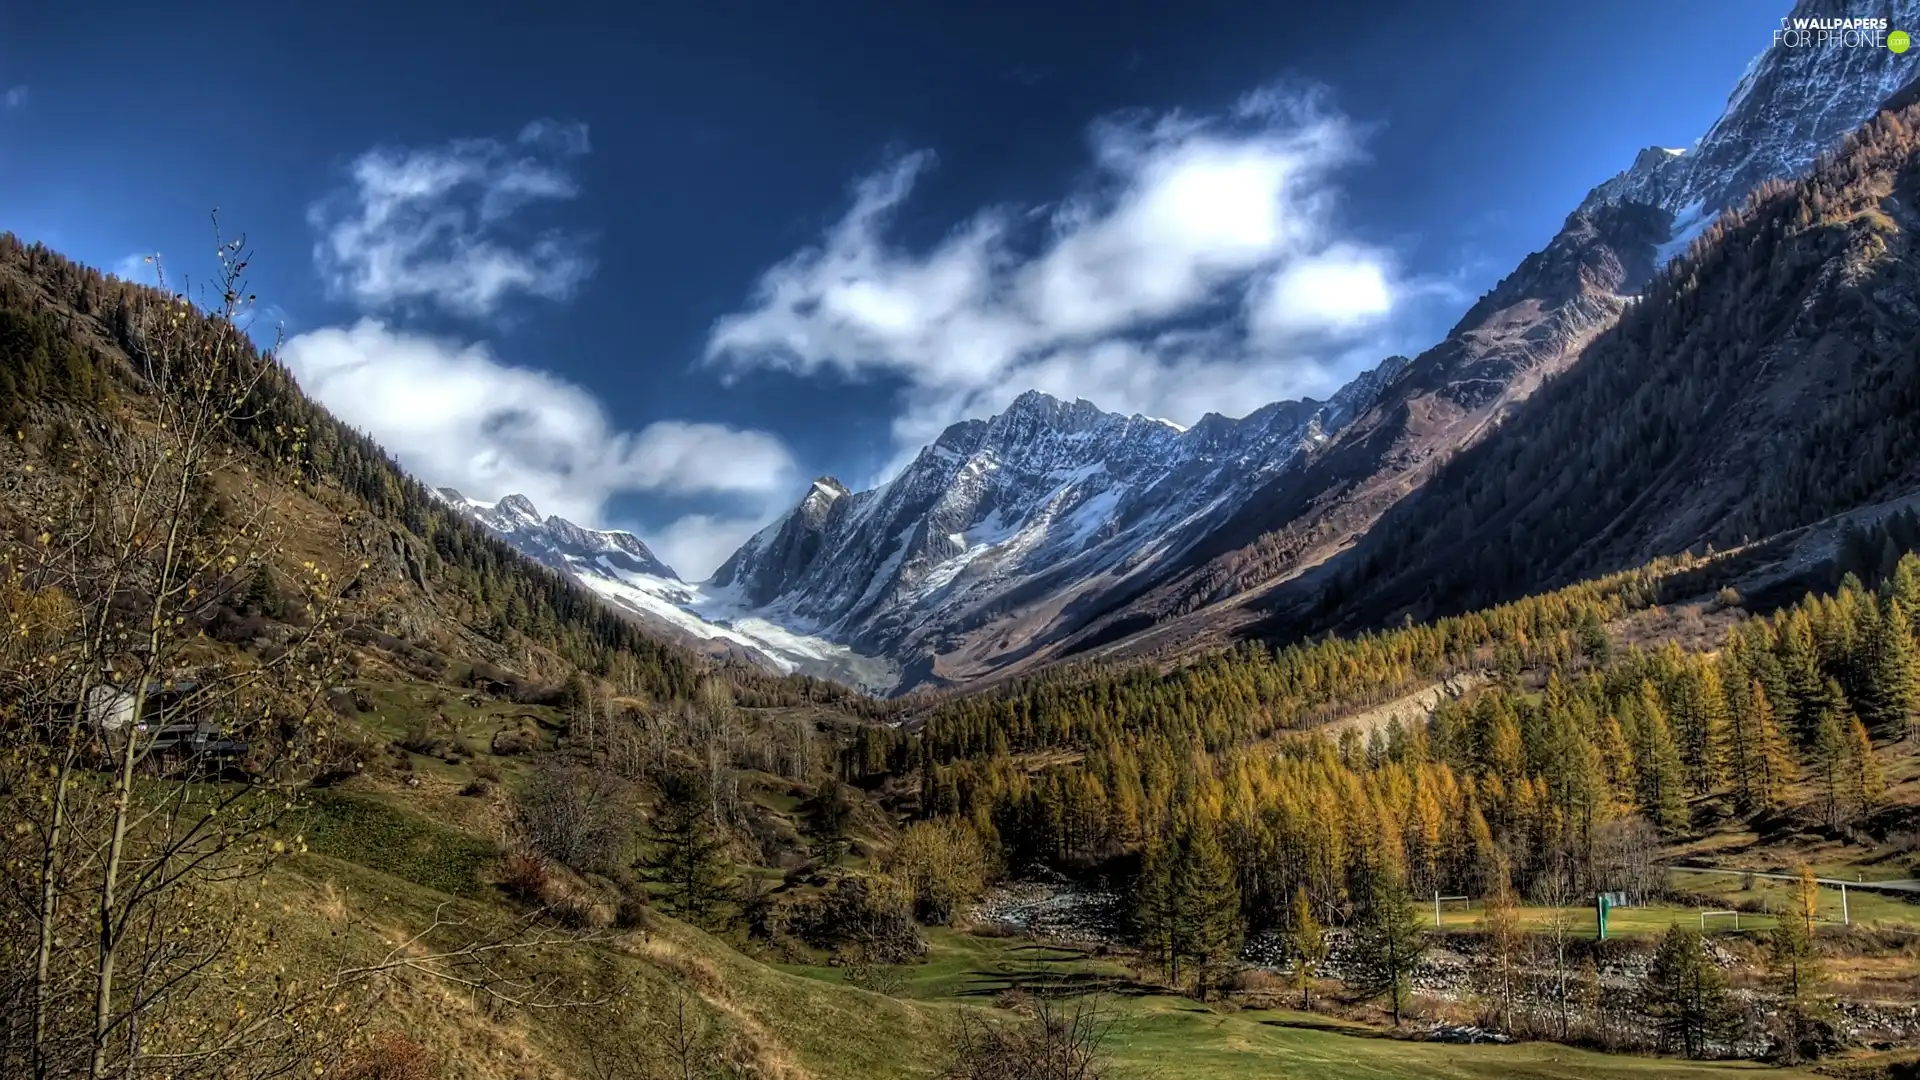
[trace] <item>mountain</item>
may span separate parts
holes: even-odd
[[[1070,618],[1075,599],[1143,574],[1184,552],[1228,516],[1258,485],[1297,466],[1373,404],[1373,396],[1407,361],[1396,356],[1328,401],[1277,402],[1238,420],[1211,414],[1188,430],[1163,420],[1106,413],[1087,401],[1065,402],[1034,390],[1024,394],[999,416],[953,424],[892,480],[871,491],[853,493],[833,478],[818,479],[795,509],[756,535],[720,567],[710,582],[767,617],[918,668],[904,673],[914,684],[952,678],[955,669],[930,662],[968,648],[969,635],[991,627],[993,652],[1017,651]]]
[[[831,685],[763,670],[798,671],[799,663],[750,665],[696,654],[598,599],[570,569],[590,563],[606,574],[672,581],[672,572],[631,535],[592,532],[539,514],[525,498],[482,504],[429,488],[406,473],[370,436],[343,423],[302,392],[289,370],[260,356],[241,333],[217,318],[181,318],[174,296],[79,265],[43,246],[0,232],[0,419],[7,427],[5,474],[33,478],[0,500],[0,559],[21,566],[20,544],[58,522],[79,530],[77,508],[124,498],[140,485],[97,480],[98,470],[167,428],[168,357],[204,355],[205,341],[217,342],[233,376],[247,379],[246,406],[221,422],[217,437],[198,443],[223,463],[205,487],[186,485],[208,504],[193,516],[194,527],[274,537],[246,561],[243,596],[204,589],[187,625],[223,646],[269,652],[287,639],[311,577],[349,583],[340,597],[354,669],[368,681],[462,679],[536,695],[582,672],[616,696],[667,706],[725,696],[750,708],[829,707],[847,717],[886,715],[872,700]],[[87,582],[97,565],[69,573]]]
[[[449,504],[467,512],[524,553],[555,569],[572,572],[589,564],[602,574],[643,575],[674,583],[681,580],[673,570],[657,559],[635,535],[624,531],[593,531],[553,515],[542,519],[533,503],[523,495],[513,494],[491,504],[467,498],[455,489],[442,487],[436,490]]]
[[[810,635],[793,633],[730,602],[727,595],[685,582],[630,532],[589,529],[557,516],[542,516],[530,499],[517,493],[493,502],[476,501],[449,487],[435,491],[444,502],[470,517],[522,553],[580,583],[649,630],[707,654],[750,661],[777,673],[808,674],[857,686],[886,687],[894,680],[888,664],[864,657],[845,646]]]
[[[1916,63],[1884,48],[1811,45],[1776,45],[1758,54],[1735,87],[1721,116],[1692,148],[1680,151],[1649,146],[1628,169],[1596,187],[1582,204],[1582,210],[1606,203],[1635,203],[1658,207],[1675,216],[1677,228],[1666,254],[1676,254],[1714,219],[1767,180],[1802,175],[1821,155],[1873,114],[1887,98],[1915,76]],[[1803,0],[1790,11],[1783,28],[1805,20],[1888,18],[1891,27],[1913,26],[1920,17],[1920,1],[1868,3],[1861,0]]]
[[[1384,519],[1321,607],[1338,609],[1343,624],[1473,605],[1622,567],[1659,554],[1737,547],[1865,508],[1898,509],[1920,491],[1920,277],[1920,106],[1879,116],[1800,183],[1764,185],[1750,202],[1723,215],[1691,251],[1648,286],[1645,299],[1499,432],[1453,462]]]
[[[794,508],[748,541],[703,585],[564,552],[516,517],[493,528],[626,608],[711,640],[727,640],[813,673],[861,669],[860,685],[901,690],[1018,672],[1088,651],[1142,654],[1230,639],[1287,611],[1322,602],[1346,551],[1390,543],[1372,535],[1388,512],[1482,442],[1503,431],[1539,389],[1578,364],[1691,246],[1724,232],[1728,212],[1759,184],[1801,175],[1910,79],[1915,63],[1882,48],[1769,47],[1747,68],[1717,122],[1689,149],[1650,148],[1583,198],[1554,237],[1478,300],[1436,346],[1411,359],[1392,356],[1325,401],[1278,401],[1237,419],[1211,414],[1190,428],[1027,392],[999,416],[952,425],[887,484],[857,493],[830,476],[815,481]],[[1802,0],[1787,19],[1890,17],[1894,26],[1920,23],[1920,1]]]
[[[1722,213],[1759,183],[1798,175],[1871,117],[1892,91],[1910,81],[1920,64],[1882,48],[1773,47],[1757,57],[1733,92],[1721,117],[1694,147],[1681,151],[1649,148],[1621,173],[1597,186],[1569,216],[1560,233],[1475,304],[1439,345],[1416,358],[1376,398],[1376,406],[1318,451],[1309,466],[1276,478],[1245,501],[1243,508],[1140,595],[1118,596],[1046,655],[1115,648],[1137,654],[1237,636],[1263,620],[1273,634],[1272,608],[1325,602],[1325,564],[1369,534],[1387,511],[1451,460],[1501,428],[1543,383],[1582,361],[1583,352],[1611,330],[1660,270],[1698,239],[1711,234]],[[1885,5],[1804,0],[1788,19],[1885,17]],[[1920,1],[1906,0],[1891,7],[1894,26],[1920,19]],[[1423,538],[1410,531],[1396,537],[1402,548],[1420,549]],[[1519,443],[1529,436],[1524,425],[1506,436]],[[1505,538],[1483,534],[1479,543],[1499,545]]]

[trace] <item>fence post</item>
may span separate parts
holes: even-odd
[[[1442,920],[1441,917],[1441,906],[1440,893],[1437,888],[1434,893],[1434,908],[1435,926],[1436,930],[1441,929]]]

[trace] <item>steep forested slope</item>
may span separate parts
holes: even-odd
[[[1803,182],[1769,185],[1713,228],[1651,285],[1633,310],[1481,444],[1448,463],[1423,489],[1384,518],[1323,610],[1338,606],[1343,622],[1373,617],[1397,608],[1457,609],[1702,545],[1732,546],[1909,491],[1920,482],[1920,274],[1912,237],[1920,222],[1920,109],[1879,116]]]

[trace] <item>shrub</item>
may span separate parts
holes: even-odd
[[[552,873],[544,858],[532,852],[512,852],[502,860],[500,884],[510,894],[527,903],[545,904],[552,888]]]
[[[850,875],[839,880],[833,890],[787,906],[777,917],[785,929],[812,946],[825,949],[858,948],[867,962],[883,964],[901,963],[923,954],[926,946],[912,917],[911,898],[899,882],[880,876]]]
[[[915,917],[928,925],[942,925],[951,921],[960,906],[977,898],[983,892],[991,871],[991,858],[976,832],[962,823],[942,820],[916,823],[907,830],[896,847],[887,868],[911,890]]]
[[[519,817],[530,843],[542,853],[577,870],[592,873],[606,872],[620,864],[630,839],[635,812],[627,787],[620,780],[598,770],[542,763],[535,770],[519,801]]]
[[[635,929],[644,928],[650,925],[650,908],[644,894],[637,891],[624,891],[621,896],[614,914],[614,925],[623,929]]]
[[[427,1049],[400,1032],[384,1032],[374,1036],[368,1045],[349,1053],[337,1074],[338,1080],[435,1080],[440,1074],[439,1064]]]
[[[1083,998],[1062,1006],[1042,998],[1035,1003],[1031,1019],[1017,1023],[1002,1023],[969,1014],[957,1018],[949,1040],[948,1064],[941,1074],[942,1080],[1025,1080],[1037,1077],[1072,1077],[1078,1080],[1100,1080],[1114,1075],[1107,1047],[1115,1032],[1115,1020],[1095,1001]]]
[[[554,918],[563,925],[575,930],[598,929],[612,922],[612,914],[592,896],[569,889],[555,889],[560,894],[553,896],[546,908]]]

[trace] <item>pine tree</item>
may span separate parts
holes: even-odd
[[[1875,754],[1871,739],[1864,724],[1856,717],[1851,719],[1846,740],[1846,756],[1845,773],[1848,801],[1858,820],[1862,823],[1883,803],[1886,789],[1884,770]]]
[[[1638,778],[1634,770],[1633,752],[1618,719],[1610,713],[1600,716],[1596,733],[1596,748],[1607,782],[1609,815],[1635,806]]]
[[[1180,949],[1192,958],[1199,997],[1205,1001],[1210,988],[1237,962],[1244,931],[1240,918],[1240,896],[1233,865],[1225,853],[1214,828],[1203,823],[1191,826],[1184,840],[1178,878],[1177,903],[1182,915]]]
[[[1179,985],[1181,956],[1176,947],[1180,937],[1177,928],[1179,917],[1175,870],[1178,854],[1174,844],[1162,841],[1149,843],[1136,884],[1135,919],[1144,948],[1154,956],[1163,975],[1171,985]]]
[[[1612,649],[1611,640],[1597,611],[1589,607],[1583,612],[1577,630],[1582,651],[1596,667],[1604,669],[1610,666],[1612,659]]]
[[[1920,664],[1908,613],[1897,598],[1889,598],[1877,624],[1865,674],[1865,689],[1860,713],[1872,731],[1889,738],[1908,736],[1920,722]]]
[[[796,808],[812,840],[815,853],[829,864],[837,864],[849,845],[848,831],[852,823],[853,806],[842,784],[836,778],[829,778],[821,784],[811,796]]]
[[[1776,719],[1769,699],[1759,681],[1755,679],[1750,688],[1752,707],[1753,761],[1752,808],[1777,808],[1784,805],[1790,785],[1799,778],[1799,770],[1792,753],[1791,745]]]
[[[265,562],[255,567],[242,601],[243,610],[274,619],[284,618],[284,599],[270,568]]]
[[[712,804],[704,777],[697,772],[671,773],[662,783],[662,796],[644,833],[651,848],[646,866],[679,914],[694,922],[707,925],[716,915],[720,904],[729,897],[730,868],[724,856],[726,841],[711,824]]]
[[[1696,795],[1703,795],[1715,789],[1720,781],[1725,749],[1727,719],[1724,691],[1716,669],[1710,664],[1701,664],[1677,657],[1672,660],[1678,668],[1669,685],[1669,728],[1678,745],[1688,787]]]
[[[1909,619],[1909,632],[1920,635],[1920,555],[1909,553],[1900,558],[1893,572],[1886,581],[1886,589],[1890,600],[1898,601]]]
[[[1306,888],[1299,885],[1295,890],[1287,934],[1288,951],[1293,958],[1295,987],[1299,990],[1302,1010],[1310,1010],[1312,980],[1329,953],[1324,929],[1314,915]]]
[[[1725,778],[1729,717],[1726,689],[1717,666],[1709,661],[1700,663],[1698,671],[1699,740],[1693,764],[1697,793],[1704,794],[1716,790]]]
[[[1195,820],[1184,825],[1176,837],[1150,848],[1137,885],[1136,918],[1144,940],[1159,958],[1163,972],[1174,987],[1181,986],[1183,968],[1193,970],[1198,994],[1204,999],[1210,987],[1237,959],[1244,929],[1240,919],[1240,895],[1233,867],[1212,826]]]
[[[1732,802],[1736,811],[1744,814],[1752,811],[1758,804],[1755,792],[1757,775],[1759,771],[1757,739],[1755,732],[1757,706],[1756,681],[1747,679],[1737,661],[1728,657],[1722,659],[1728,669],[1728,723],[1726,747],[1726,767]]]
[[[1828,699],[1826,680],[1821,673],[1810,624],[1804,609],[1796,608],[1788,616],[1780,632],[1778,654],[1789,700],[1776,702],[1803,746],[1812,745],[1817,739],[1820,708],[1832,704]]]
[[[1364,903],[1358,914],[1353,933],[1354,967],[1350,984],[1362,997],[1373,998],[1388,994],[1394,1026],[1399,1027],[1410,988],[1410,977],[1426,948],[1426,938],[1402,875],[1392,865],[1375,862],[1368,867]]]
[[[1650,682],[1642,684],[1639,706],[1640,744],[1635,758],[1639,784],[1638,803],[1642,813],[1666,835],[1672,835],[1685,829],[1689,821],[1682,785],[1682,764],[1657,693]]]
[[[1777,923],[1768,938],[1767,963],[1771,981],[1784,1006],[1780,1012],[1782,1057],[1790,1063],[1820,1054],[1831,1040],[1830,1010],[1824,996],[1825,974],[1812,940],[1814,919],[1817,908],[1817,886],[1811,868],[1803,867],[1790,895],[1786,909],[1779,914]]]
[[[1811,755],[1823,816],[1829,827],[1837,827],[1842,820],[1849,753],[1847,733],[1836,710],[1826,707],[1817,718]]]
[[[1666,1047],[1678,1047],[1689,1057],[1703,1057],[1713,1045],[1730,1034],[1737,1019],[1723,975],[1706,954],[1702,935],[1695,929],[1676,923],[1663,938],[1650,970],[1643,994],[1643,1010],[1654,1022]]]

